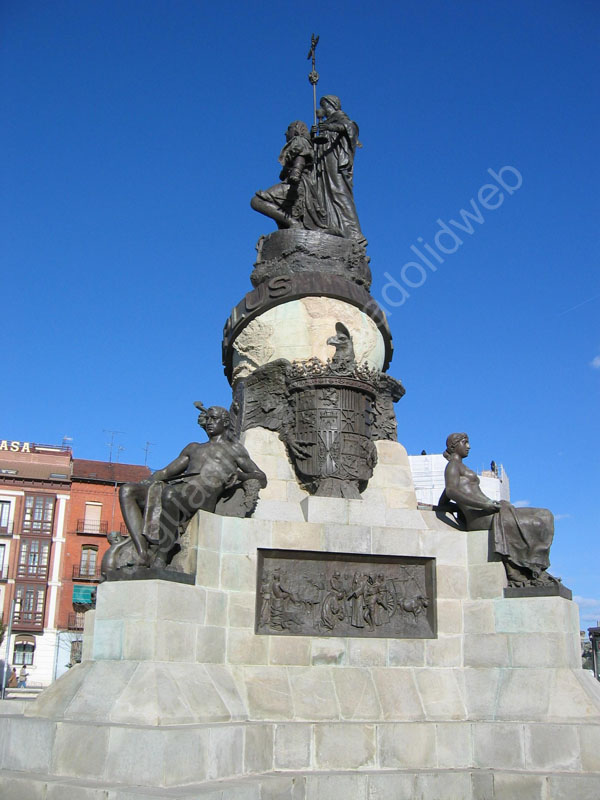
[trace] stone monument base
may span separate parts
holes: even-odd
[[[245,443],[253,458],[272,479],[253,519],[225,518],[199,511],[187,531],[189,563],[197,563],[195,586],[158,580],[105,583],[98,588],[97,610],[86,614],[83,661],[32,701],[4,701],[1,705],[0,794],[4,800],[181,800],[351,799],[356,800],[496,800],[519,797],[546,800],[596,800],[600,795],[600,684],[581,666],[577,606],[562,596],[506,598],[504,566],[491,556],[488,531],[464,533],[448,526],[433,513],[417,509],[404,447],[392,442],[378,443],[379,466],[362,500],[313,497],[296,489],[277,435],[253,430]],[[285,630],[259,628],[261,607],[257,600],[258,550],[345,554],[435,559],[435,587],[427,589],[436,612],[433,633],[425,638],[386,636],[382,620],[363,636],[288,635]]]
[[[311,774],[290,772],[275,774],[252,775],[240,780],[222,780],[188,785],[184,788],[138,790],[125,789],[113,783],[86,782],[30,776],[24,779],[22,773],[3,771],[2,779],[3,800],[336,800],[341,797],[350,800],[511,800],[530,798],[537,800],[598,800],[598,775],[549,774],[544,771],[517,772],[506,770],[423,769],[410,771],[392,770],[366,770],[352,773],[336,771],[316,772]]]

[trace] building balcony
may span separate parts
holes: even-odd
[[[99,566],[91,567],[85,563],[81,564],[73,565],[72,574],[73,580],[94,581],[99,581],[100,577],[100,570]]]
[[[105,536],[108,532],[108,521],[93,521],[82,519],[77,519],[76,532],[77,534],[100,535]]]
[[[44,612],[42,611],[37,612],[31,611],[15,610],[13,617],[13,630],[40,631],[43,629]]]
[[[69,630],[75,630],[82,631],[84,627],[84,613],[69,613],[67,626]]]

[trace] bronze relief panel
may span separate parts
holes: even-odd
[[[258,549],[258,558],[255,633],[260,634],[382,638],[433,638],[437,637],[435,573],[435,558],[382,555],[374,555],[291,550]]]

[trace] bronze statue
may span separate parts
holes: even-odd
[[[275,220],[279,228],[297,227],[354,240],[363,247],[367,244],[360,228],[353,197],[353,171],[354,155],[358,142],[358,127],[341,108],[340,99],[332,94],[322,97],[316,115],[320,121],[310,132],[303,121],[291,122],[286,132],[286,143],[278,157],[281,165],[280,182],[266,190],[257,191],[250,203],[253,209]]]
[[[352,371],[356,365],[355,355],[352,338],[347,328],[340,321],[335,324],[336,335],[327,339],[327,344],[335,346],[335,352],[331,360],[331,364],[335,371],[342,370],[346,372]]]
[[[280,440],[284,442],[300,483],[313,495],[359,499],[373,473],[377,460],[376,440],[396,440],[396,420],[393,406],[406,392],[400,382],[363,362],[357,364],[351,332],[339,320],[335,325],[335,335],[327,338],[327,344],[336,349],[332,357],[324,362],[315,357],[302,361],[274,360],[256,369],[244,379],[244,391],[240,398],[242,431],[259,426],[278,432]]]
[[[198,423],[207,433],[209,442],[188,444],[176,459],[144,481],[124,484],[119,491],[120,504],[130,538],[111,541],[112,546],[103,559],[102,573],[110,578],[109,572],[126,567],[140,568],[165,567],[175,551],[182,528],[199,509],[236,516],[245,516],[251,514],[256,504],[259,489],[266,487],[266,476],[252,460],[243,445],[232,437],[230,415],[226,409],[216,406],[205,409],[201,403],[194,403],[199,410]],[[235,510],[219,508],[224,500],[231,500],[236,493]]]
[[[463,459],[468,456],[470,448],[469,436],[465,433],[453,433],[448,436],[444,456],[449,462],[445,472],[445,489],[439,500],[438,510],[454,512],[466,530],[479,530],[492,529],[495,552],[501,557],[505,565],[509,586],[515,587],[530,586],[542,586],[559,582],[546,571],[550,564],[549,555],[554,533],[554,516],[547,508],[517,508],[505,501],[494,501],[482,493],[478,475],[463,464]]]
[[[297,551],[292,558],[280,558],[277,551],[264,551],[259,557],[257,583],[258,593],[256,633],[329,636],[411,638],[429,632],[433,633],[435,588],[432,583],[435,569],[434,558],[425,566],[424,559],[393,556],[389,562],[373,562],[368,555],[349,556],[340,554]]]
[[[294,121],[288,127],[286,133],[286,143],[279,155],[279,162],[282,166],[279,183],[266,190],[257,191],[250,203],[253,209],[275,220],[279,228],[287,228],[297,226],[305,227],[304,218],[308,195],[312,194],[310,169],[313,162],[313,148],[308,129],[303,121]]]
[[[353,166],[356,147],[361,145],[358,141],[359,127],[342,109],[340,99],[334,95],[325,95],[320,100],[320,106],[316,113],[320,120],[318,134],[314,132],[316,139],[315,168],[316,203],[315,212],[312,216],[314,225],[332,234],[358,240],[360,244],[367,245],[361,230],[354,202],[353,191]]]

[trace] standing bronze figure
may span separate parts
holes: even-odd
[[[340,99],[334,95],[326,95],[321,98],[317,115],[320,119],[315,157],[315,178],[316,200],[312,221],[316,228],[320,228],[331,234],[353,239],[366,246],[366,241],[361,230],[355,206],[353,192],[353,172],[355,149],[360,145],[358,140],[359,130],[358,126],[342,109]]]

